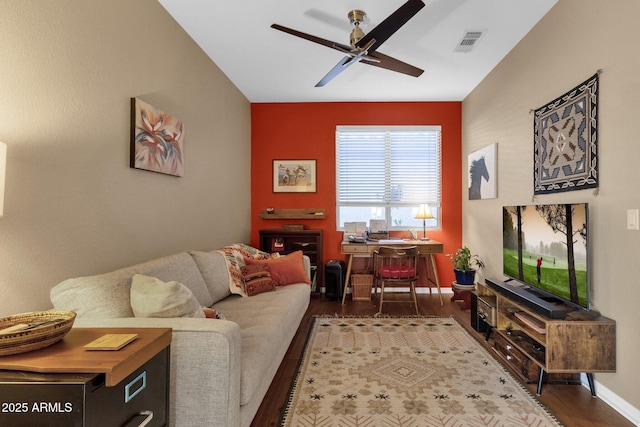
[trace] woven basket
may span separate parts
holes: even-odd
[[[22,353],[39,349],[49,346],[62,339],[70,330],[74,322],[76,316],[75,312],[67,311],[48,310],[48,311],[33,312],[14,315],[0,319],[0,330],[19,325],[27,325],[26,329],[10,332],[0,333],[0,356]]]
[[[371,301],[371,294],[373,279],[373,274],[352,274],[350,278],[352,287],[352,299],[355,301]]]

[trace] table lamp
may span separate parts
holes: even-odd
[[[418,211],[415,217],[417,219],[423,219],[423,238],[420,240],[429,240],[426,236],[426,219],[433,219],[435,218],[430,211],[428,205],[426,204],[421,204],[418,209]]]

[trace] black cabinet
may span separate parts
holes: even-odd
[[[323,268],[323,257],[322,230],[296,230],[274,229],[259,230],[260,240],[260,249],[266,252],[278,252],[284,255],[300,250],[309,257],[311,266],[312,292],[319,292],[324,283]]]
[[[0,425],[17,427],[22,426],[72,426],[82,427],[143,425],[160,427],[168,424],[168,404],[169,348],[167,347],[114,386],[105,386],[105,374],[71,373],[41,373],[5,370],[0,371]]]
[[[62,340],[39,350],[0,357],[0,426],[62,426],[85,427],[137,426],[160,427],[169,425],[169,381],[171,328],[72,328]],[[102,347],[114,350],[87,351],[86,345],[101,340]],[[135,335],[135,339],[122,347],[119,340],[123,336]]]

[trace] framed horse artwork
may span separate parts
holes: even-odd
[[[273,192],[316,192],[316,160],[273,160]]]
[[[496,165],[497,161],[497,142],[474,152],[468,155],[468,161],[469,179],[468,190],[469,200],[473,200],[497,198],[497,178],[496,173],[497,169]]]

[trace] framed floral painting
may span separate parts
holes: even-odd
[[[165,174],[181,177],[184,175],[184,127],[183,122],[139,99],[131,98],[131,116],[130,167]]]

